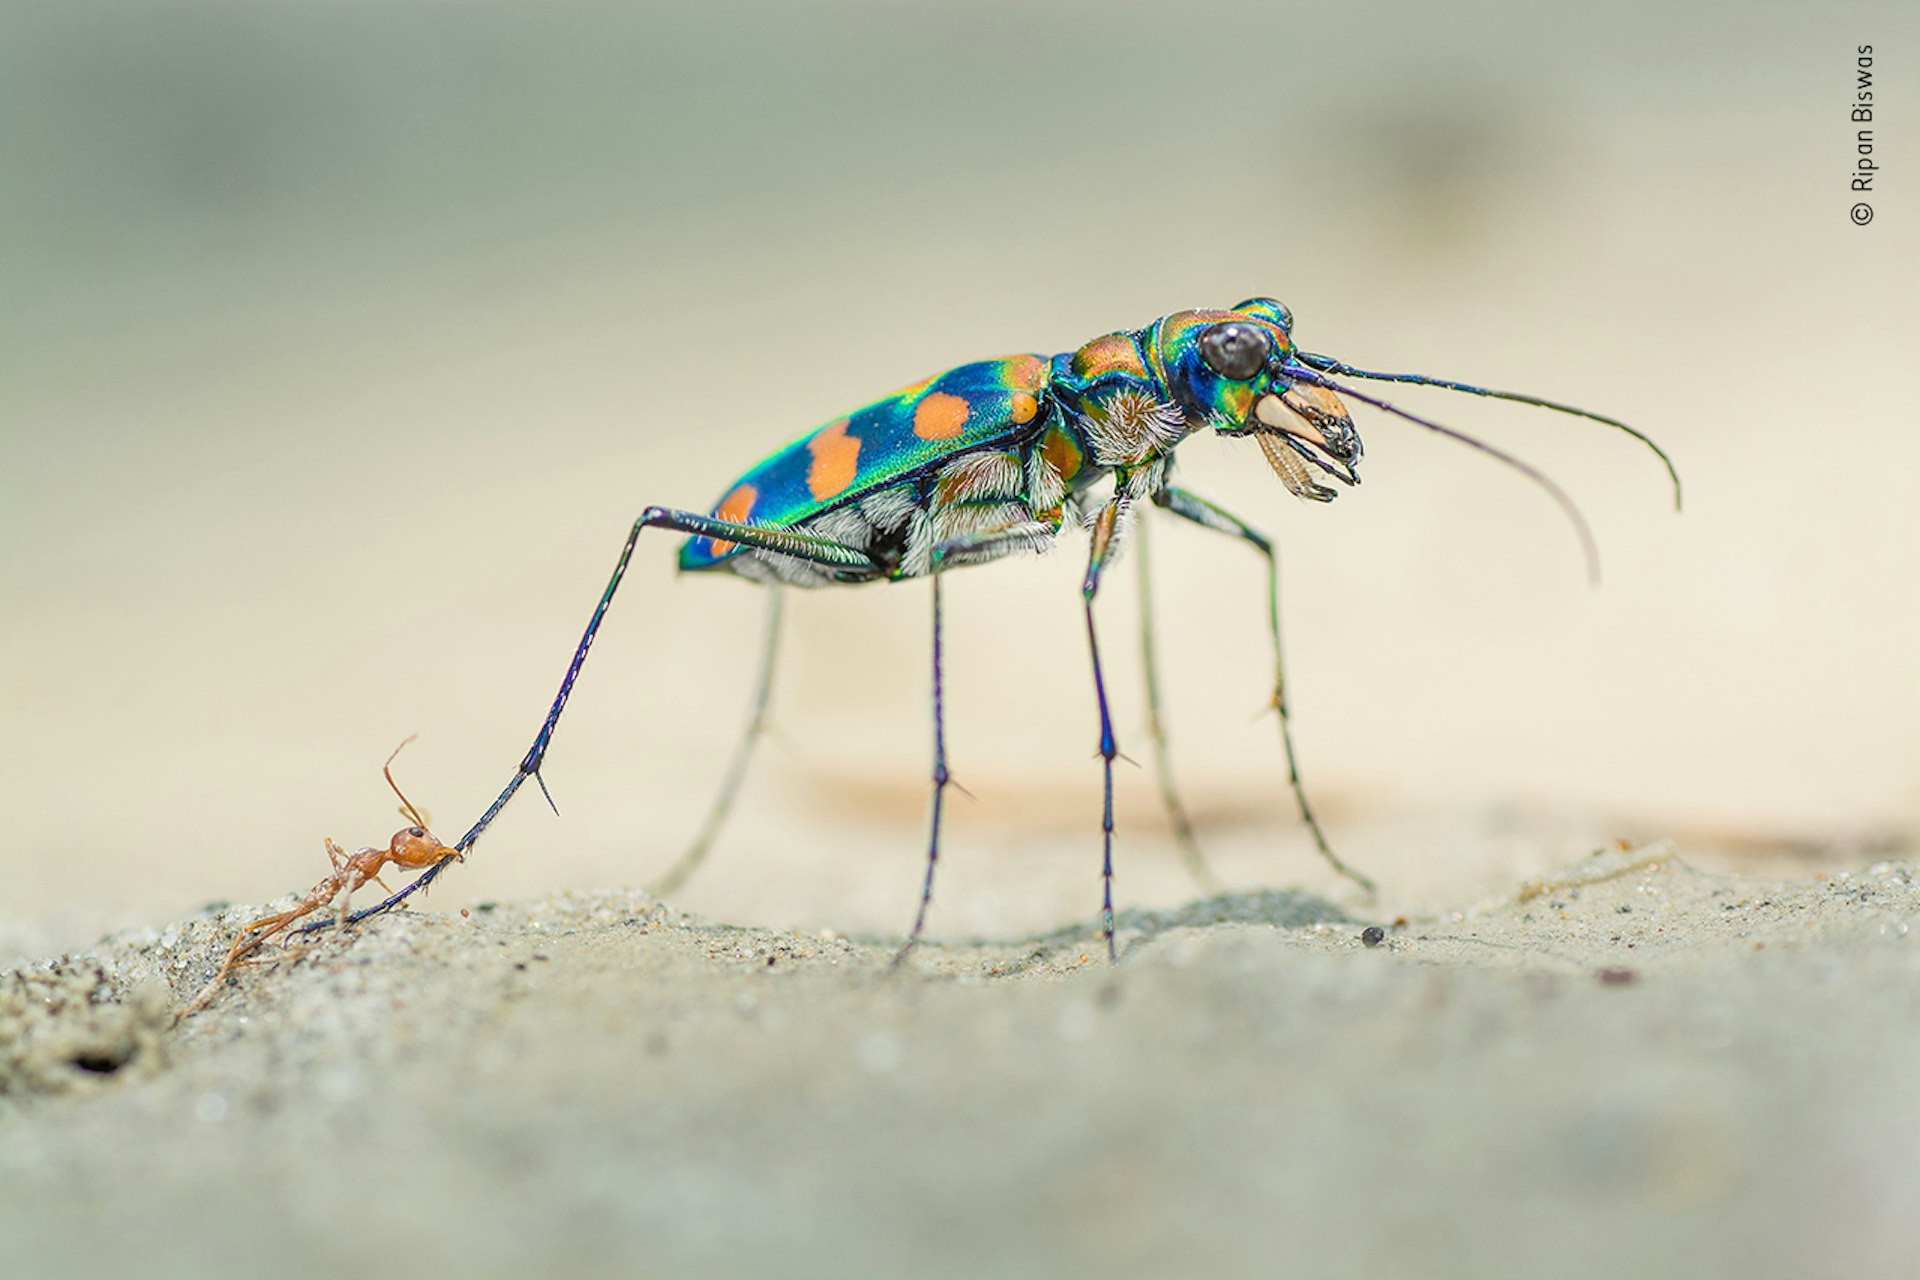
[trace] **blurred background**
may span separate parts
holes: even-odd
[[[1299,748],[1335,843],[1384,884],[1378,912],[1462,905],[1613,839],[1671,835],[1703,866],[1808,872],[1912,854],[1920,820],[1920,467],[1913,9],[1887,4],[999,4],[248,4],[8,5],[0,64],[0,953],[83,945],[105,927],[162,923],[209,900],[258,901],[311,884],[326,869],[320,838],[381,844],[398,823],[378,766],[411,733],[397,775],[452,840],[504,784],[530,741],[633,516],[649,502],[704,509],[765,453],[895,386],[970,358],[1065,348],[1171,310],[1272,293],[1294,308],[1302,345],[1355,362],[1520,389],[1626,416],[1669,448],[1687,481],[1687,512],[1673,515],[1658,463],[1625,438],[1570,418],[1424,391],[1394,397],[1524,455],[1571,489],[1599,535],[1606,581],[1589,589],[1572,535],[1541,494],[1480,456],[1379,415],[1362,415],[1367,483],[1327,508],[1296,504],[1249,447],[1196,438],[1179,455],[1187,482],[1279,539]],[[900,933],[921,877],[929,736],[925,584],[793,597],[772,742],[711,865],[678,901],[740,922]],[[431,898],[433,908],[651,879],[687,842],[745,715],[764,597],[734,579],[674,577],[672,538],[644,541],[547,764],[562,820],[526,794]],[[958,779],[932,932],[1002,934],[1090,920],[1097,901],[1099,769],[1077,590],[1086,541],[1076,533],[1052,556],[956,573],[948,596],[950,747]],[[1237,544],[1163,523],[1151,539],[1175,758],[1203,837],[1227,883],[1338,889],[1294,820],[1267,695],[1261,564]],[[1129,905],[1189,898],[1147,770],[1122,769],[1118,896]],[[1147,762],[1130,571],[1100,604],[1123,748]],[[1874,223],[1850,223],[1856,45],[1874,43],[1882,113]]]

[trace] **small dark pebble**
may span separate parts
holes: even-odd
[[[766,958],[766,964],[769,968],[775,966],[776,962],[776,956],[769,954]]]
[[[1596,976],[1603,985],[1615,986],[1631,984],[1639,979],[1637,972],[1628,968],[1605,968],[1598,971]]]
[[[1365,946],[1371,948],[1379,946],[1385,937],[1385,931],[1377,925],[1370,925],[1363,930],[1360,936],[1361,940]]]

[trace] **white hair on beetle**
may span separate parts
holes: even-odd
[[[935,483],[935,502],[955,504],[991,499],[1010,499],[1019,496],[1022,485],[1020,461],[1017,453],[998,451],[982,451],[962,456],[942,468]]]
[[[1101,466],[1121,466],[1140,463],[1171,449],[1186,435],[1185,417],[1177,406],[1135,389],[1122,389],[1090,405],[1080,421],[1094,449],[1094,459]]]
[[[850,504],[820,514],[807,522],[806,528],[809,533],[864,551],[871,545],[875,529],[858,505]]]
[[[917,507],[918,501],[911,483],[894,486],[863,498],[860,503],[861,512],[876,529],[886,533],[893,533],[901,527]]]

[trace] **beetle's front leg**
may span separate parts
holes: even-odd
[[[1257,549],[1266,559],[1268,567],[1268,619],[1274,654],[1274,688],[1272,699],[1279,716],[1281,734],[1288,770],[1289,782],[1304,821],[1318,849],[1333,869],[1372,895],[1376,890],[1372,880],[1340,859],[1331,848],[1305,793],[1290,729],[1280,625],[1279,573],[1277,552],[1267,537],[1215,504],[1180,488],[1167,486],[1153,493],[1154,504],[1202,527],[1238,538]]]

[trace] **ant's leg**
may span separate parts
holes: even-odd
[[[737,745],[711,809],[691,845],[672,866],[647,889],[657,899],[677,891],[704,860],[729,815],[755,749],[770,723],[768,712],[774,677],[784,595],[779,585],[769,587],[770,597],[766,633],[753,703],[745,733]]]
[[[1173,776],[1167,735],[1160,707],[1160,692],[1146,529],[1144,521],[1134,533],[1139,580],[1141,653],[1148,713],[1147,728],[1153,748],[1158,785],[1183,862],[1194,882],[1205,892],[1220,892],[1221,884],[1206,863]]]
[[[1333,869],[1372,895],[1376,890],[1372,880],[1340,859],[1332,849],[1310,805],[1302,781],[1290,729],[1280,625],[1278,558],[1273,546],[1265,536],[1211,502],[1176,487],[1167,487],[1154,494],[1153,501],[1159,506],[1202,527],[1239,538],[1259,551],[1267,559],[1269,584],[1269,625],[1275,660],[1273,704],[1278,714],[1290,785],[1303,818],[1321,855]]]
[[[837,541],[797,532],[742,524],[677,510],[651,506],[635,521],[627,537],[614,570],[572,658],[557,695],[531,747],[511,781],[454,848],[465,853],[505,807],[528,777],[540,778],[539,771],[556,726],[603,619],[622,580],[640,534],[647,528],[661,528],[727,542],[835,569],[849,580],[862,580],[880,575],[881,567],[859,549]],[[454,859],[438,861],[413,881],[378,904],[352,914],[346,921],[351,924],[387,910],[429,885]]]

